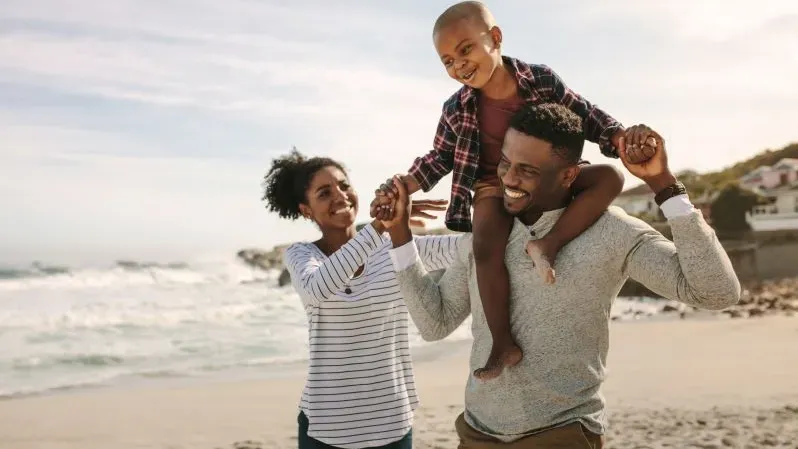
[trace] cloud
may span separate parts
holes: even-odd
[[[0,133],[3,137],[0,186],[8,193],[0,201],[0,218],[17,222],[0,239],[0,252],[14,257],[44,257],[56,253],[118,257],[118,252],[172,255],[258,243],[266,245],[313,236],[312,226],[283,222],[266,213],[258,200],[260,179],[272,158],[296,145],[306,154],[324,154],[340,159],[350,168],[355,185],[365,195],[388,175],[406,170],[414,158],[429,150],[442,103],[457,87],[443,72],[431,46],[429,28],[436,15],[451,2],[429,1],[395,4],[354,1],[271,2],[203,0],[132,1],[27,0],[0,5]],[[798,106],[795,36],[796,7],[784,1],[751,6],[716,1],[655,3],[612,0],[599,3],[582,1],[547,6],[545,13],[533,14],[527,1],[498,2],[494,11],[504,29],[508,54],[552,66],[571,86],[627,123],[645,121],[666,133],[675,167],[716,168],[767,146],[780,146],[794,138],[791,114]],[[448,198],[447,179],[428,196]],[[595,162],[606,161],[592,145],[588,156]],[[44,235],[56,222],[61,233]],[[729,13],[719,20],[714,11]]]

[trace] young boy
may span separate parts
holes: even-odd
[[[465,85],[444,103],[432,151],[417,160],[403,178],[410,194],[423,188],[427,192],[446,174],[454,171],[450,206],[446,215],[446,226],[453,231],[472,232],[478,285],[486,320],[493,336],[493,349],[484,367],[473,374],[482,380],[498,377],[505,367],[517,364],[524,355],[511,336],[509,318],[509,277],[504,261],[506,243],[512,226],[512,218],[503,209],[503,191],[496,173],[503,141],[511,116],[525,103],[555,102],[565,105],[583,118],[587,139],[599,144],[603,154],[614,158],[624,131],[620,123],[566,87],[559,77],[546,66],[529,64],[501,55],[502,34],[488,9],[481,2],[467,1],[451,6],[436,21],[433,32],[435,47],[450,77]],[[543,238],[531,240],[526,249],[546,283],[554,283],[553,264],[559,249],[594,223],[622,189],[624,179],[612,166],[585,166],[574,184],[574,199],[552,230]],[[655,142],[632,142],[627,139],[631,161],[644,161],[654,154]],[[378,192],[392,197],[391,184],[385,183]],[[471,190],[473,190],[473,226],[471,218]]]

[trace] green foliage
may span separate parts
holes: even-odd
[[[719,231],[724,232],[744,232],[750,230],[750,226],[745,219],[745,215],[756,205],[760,203],[763,199],[758,195],[734,184],[730,184],[723,188],[711,206],[711,215],[713,219],[713,227]]]
[[[780,160],[784,158],[794,158],[798,159],[798,143],[792,143],[779,150],[767,150],[747,160],[738,163],[721,171],[709,173],[700,176],[700,181],[695,190],[690,190],[697,192],[702,191],[708,187],[714,190],[721,190],[727,185],[735,183],[743,176],[747,173],[761,166],[771,166],[775,164]],[[685,183],[689,189],[691,186]]]

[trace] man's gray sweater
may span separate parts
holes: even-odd
[[[483,433],[508,442],[545,429],[578,421],[593,433],[605,433],[604,401],[600,388],[605,376],[609,339],[610,307],[627,278],[635,279],[662,296],[704,309],[721,309],[737,303],[741,292],[740,285],[730,262],[713,231],[696,210],[669,220],[675,240],[671,242],[647,224],[613,206],[590,228],[562,249],[556,261],[556,284],[546,286],[536,273],[524,250],[532,232],[538,238],[546,234],[562,213],[562,209],[546,213],[529,228],[516,219],[509,239],[506,254],[511,286],[510,308],[512,333],[524,354],[522,361],[492,381],[480,382],[469,373],[465,396],[465,417],[469,425]],[[429,275],[415,256],[415,245],[411,243],[393,250],[392,257],[397,268],[399,283],[412,318],[425,340],[440,340],[449,335],[472,313],[473,344],[469,365],[472,371],[483,366],[491,349],[492,341],[479,296],[470,234],[464,234],[459,242],[458,257],[437,282]]]

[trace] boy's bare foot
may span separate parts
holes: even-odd
[[[535,269],[546,284],[554,284],[556,279],[556,274],[553,266],[559,249],[551,240],[544,238],[536,240],[530,240],[526,246],[526,252],[531,258]]]
[[[474,376],[478,379],[484,381],[496,378],[503,372],[504,368],[513,366],[519,363],[523,357],[523,353],[520,348],[511,339],[508,344],[502,345],[494,345],[485,366],[474,371]]]

